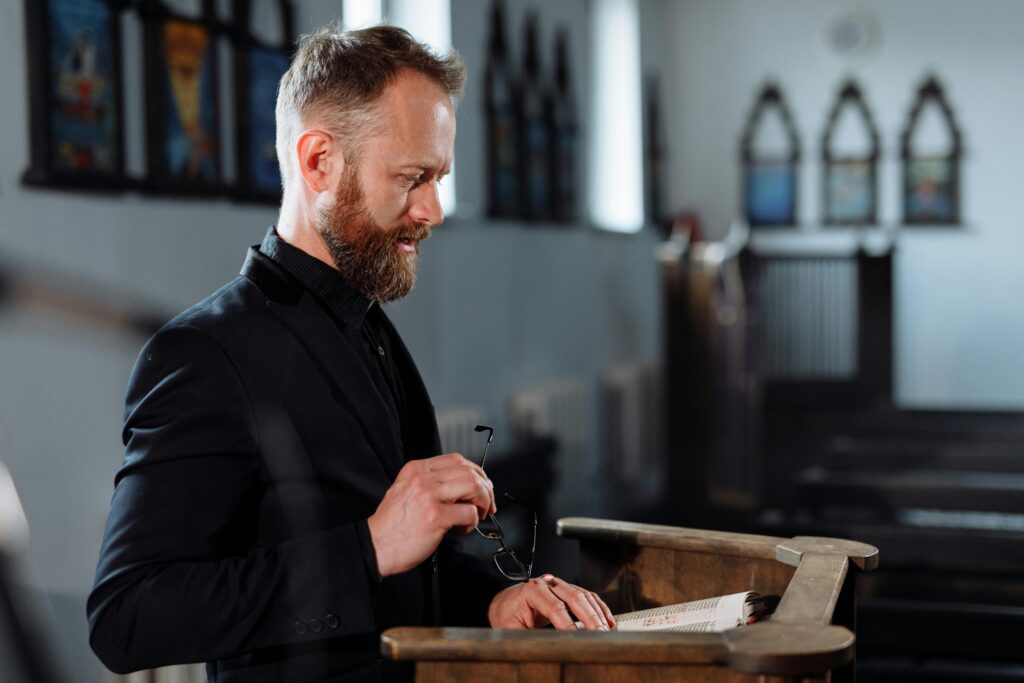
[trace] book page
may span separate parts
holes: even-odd
[[[652,630],[696,632],[721,631],[744,625],[749,614],[747,603],[755,595],[750,592],[739,593],[616,615],[617,631],[643,631]]]

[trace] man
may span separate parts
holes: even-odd
[[[327,29],[303,39],[279,90],[276,140],[285,188],[279,222],[249,254],[240,276],[163,327],[143,349],[126,393],[125,460],[118,477],[88,613],[92,647],[109,668],[122,672],[180,662],[205,661],[211,681],[378,681],[409,675],[379,658],[379,631],[397,624],[488,624],[502,628],[554,627],[605,629],[614,623],[606,606],[594,594],[549,576],[510,586],[494,569],[452,550],[448,530],[469,531],[496,508],[492,485],[481,468],[457,454],[441,454],[431,403],[411,357],[378,304],[404,296],[413,288],[420,244],[443,219],[436,188],[450,167],[455,133],[454,100],[464,84],[464,71],[457,57],[438,58],[400,29],[384,26],[347,33]]]

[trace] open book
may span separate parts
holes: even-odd
[[[763,596],[753,592],[744,592],[615,615],[618,631],[716,632],[747,625],[767,616],[779,599],[773,596]]]

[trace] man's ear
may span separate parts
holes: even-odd
[[[296,143],[296,148],[298,168],[306,185],[314,192],[322,192],[336,187],[344,167],[344,161],[336,140],[331,134],[319,129],[311,129],[301,133]]]

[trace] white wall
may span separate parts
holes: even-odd
[[[882,136],[880,220],[889,225],[899,222],[899,138],[916,90],[926,72],[939,74],[961,126],[966,153],[962,182],[964,230],[905,230],[899,241],[896,278],[896,392],[900,405],[924,407],[1019,408],[1024,405],[1024,313],[1019,294],[1024,288],[1024,220],[1019,203],[1019,161],[1024,154],[1024,131],[1018,123],[1024,107],[1024,89],[1016,86],[1024,69],[1024,50],[1019,29],[1024,23],[1024,4],[1014,0],[832,0],[676,0],[663,3],[671,33],[664,59],[666,126],[670,149],[668,190],[670,206],[697,208],[711,236],[720,236],[739,210],[738,138],[762,80],[772,76],[781,82],[801,136],[803,154],[798,211],[802,223],[817,223],[820,215],[820,137],[841,80],[851,74],[859,80]],[[826,46],[825,31],[834,18],[854,8],[867,9],[880,19],[881,43],[873,55],[855,59],[841,57]]]
[[[470,90],[460,112],[458,148],[459,192],[468,218],[449,220],[424,247],[420,285],[409,299],[391,307],[392,315],[418,361],[437,406],[477,403],[497,418],[509,391],[552,377],[574,374],[593,377],[611,361],[656,355],[659,300],[651,234],[626,237],[603,235],[581,224],[570,228],[485,223],[481,220],[483,151],[480,121],[486,2],[455,0],[455,39],[471,72]],[[99,668],[87,650],[84,610],[116,470],[123,456],[120,434],[124,386],[143,338],[47,314],[0,307],[0,458],[6,461],[20,490],[30,523],[38,584],[54,601],[56,624],[69,660],[78,665],[75,681],[99,680]],[[0,150],[0,262],[22,264],[38,274],[57,272],[149,303],[172,314],[206,295],[238,272],[247,246],[260,240],[277,211],[216,200],[153,199],[132,194],[104,196],[23,188],[18,179],[29,161],[23,2],[0,3]],[[296,26],[301,32],[337,16],[337,0],[299,0]],[[546,5],[543,27],[563,18],[581,22],[584,0]],[[141,121],[141,89],[128,92],[129,121]],[[573,29],[574,66],[583,84],[584,46]],[[522,7],[516,7],[510,23],[518,42]]]

